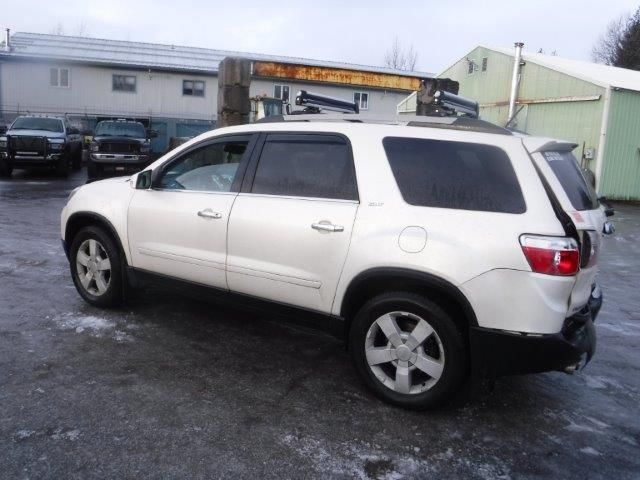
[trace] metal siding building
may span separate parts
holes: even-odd
[[[140,119],[159,132],[159,137],[154,140],[154,152],[165,150],[169,137],[193,135],[214,127],[217,115],[218,73],[219,62],[227,56],[244,57],[252,60],[257,71],[260,66],[265,73],[254,72],[249,95],[274,96],[274,85],[288,85],[291,101],[298,90],[303,89],[352,101],[356,91],[368,94],[368,112],[392,114],[398,102],[419,85],[420,78],[432,76],[426,73],[399,71],[385,68],[299,58],[114,40],[27,33],[17,33],[11,36],[9,52],[0,46],[0,121],[11,121],[18,113],[67,114],[78,126],[91,129],[100,118],[123,117]],[[113,75],[135,76],[135,92],[116,91],[113,87]],[[185,80],[204,81],[204,96],[184,95],[182,86]],[[67,69],[68,81],[66,86],[51,86],[52,69]]]
[[[596,173],[598,193],[611,198],[625,200],[640,200],[640,72],[556,57],[548,55],[523,53],[523,57],[514,128],[530,134],[569,140],[579,145],[575,152],[581,163]],[[509,97],[514,60],[513,51],[478,46],[438,76],[452,78],[460,83],[460,94],[477,100],[480,104],[481,118],[504,126],[508,119]]]

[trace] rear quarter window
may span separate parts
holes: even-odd
[[[570,152],[560,152],[550,151],[541,153],[551,168],[561,185],[573,207],[578,211],[591,210],[598,208],[599,205],[595,191],[585,179],[579,167],[575,156]]]
[[[526,205],[515,172],[505,151],[495,146],[463,142],[396,137],[387,137],[382,142],[396,181],[404,200],[410,205],[481,211],[519,214],[526,211]]]

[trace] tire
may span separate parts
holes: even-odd
[[[77,148],[76,152],[73,156],[72,167],[74,171],[80,170],[81,169],[82,161],[82,148],[80,147],[78,148]]]
[[[357,371],[366,384],[377,396],[390,403],[407,409],[422,410],[435,407],[453,396],[463,383],[468,373],[468,350],[463,336],[450,316],[440,307],[423,296],[406,292],[390,292],[373,298],[360,308],[353,321],[349,334],[349,348]]]
[[[87,166],[87,173],[88,181],[93,181],[98,179],[99,178],[98,167],[93,161],[89,160]]]
[[[114,307],[120,305],[123,299],[123,279],[122,258],[119,250],[113,238],[100,227],[90,226],[80,230],[73,239],[70,250],[70,269],[74,284],[79,293],[86,302],[94,306],[104,308]],[[108,264],[104,262],[108,259]]]
[[[0,160],[0,177],[11,177],[13,169],[12,165],[6,162],[7,161]]]
[[[58,162],[56,166],[56,175],[65,178],[69,175],[71,163],[70,153],[66,153]]]

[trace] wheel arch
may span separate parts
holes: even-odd
[[[352,320],[359,309],[364,303],[375,296],[385,292],[396,291],[403,291],[420,294],[425,296],[449,313],[466,337],[469,327],[478,325],[477,319],[473,309],[468,299],[455,285],[440,277],[424,272],[404,268],[382,267],[364,271],[353,278],[346,290],[341,305],[340,316],[345,319],[345,335],[348,336]]]
[[[97,226],[103,228],[114,240],[119,250],[123,262],[127,262],[127,255],[117,231],[113,225],[106,217],[94,212],[79,211],[72,214],[68,219],[65,226],[65,238],[64,236],[65,252],[68,258],[73,239],[78,232],[83,228],[89,226]]]

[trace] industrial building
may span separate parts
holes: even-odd
[[[164,152],[170,137],[192,136],[214,127],[216,123],[218,84],[217,76],[219,63],[224,57],[243,57],[252,60],[251,96],[268,96],[293,101],[297,91],[302,89],[357,102],[362,112],[395,114],[396,104],[419,87],[421,78],[433,76],[427,73],[399,71],[387,68],[278,56],[126,41],[30,33],[17,33],[10,35],[8,31],[0,50],[0,122],[9,123],[17,115],[27,113],[50,114],[65,114],[80,128],[91,129],[99,119],[123,117],[138,119],[160,134],[153,141],[154,152]]]
[[[529,134],[570,140],[579,145],[574,152],[583,165],[595,173],[598,193],[613,199],[640,200],[640,72],[538,53],[522,53],[516,74],[513,118],[509,118],[509,107],[514,75],[516,50],[477,46],[437,76],[459,81],[459,94],[479,101],[481,118]],[[415,95],[411,95],[397,106],[399,114],[416,111]]]

